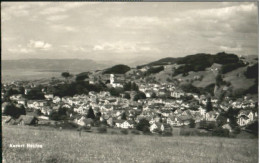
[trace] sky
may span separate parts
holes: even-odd
[[[97,61],[117,62],[128,63],[135,63],[152,61],[166,57],[179,57],[199,53],[208,53],[213,54],[224,51],[228,53],[234,53],[238,55],[258,55],[258,4],[254,2],[193,2],[1,2],[2,60],[35,58],[62,59],[68,58],[89,59]]]

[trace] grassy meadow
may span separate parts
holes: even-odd
[[[64,163],[109,162],[142,162],[161,163],[165,162],[196,163],[250,163],[258,163],[258,139],[235,139],[227,138],[205,137],[187,137],[179,136],[165,137],[141,135],[127,135],[106,133],[104,134],[82,132],[80,137],[78,132],[74,131],[49,129],[40,129],[36,127],[20,126],[3,126],[2,129],[3,146],[2,150],[3,162],[9,163],[28,162],[36,163],[41,162],[57,163],[56,162]],[[44,148],[12,148],[8,146],[11,144],[27,144],[25,143],[38,144],[42,144]]]

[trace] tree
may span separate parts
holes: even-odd
[[[124,111],[121,117],[122,120],[127,120],[126,113]]]
[[[71,78],[71,74],[68,72],[62,72],[61,76],[65,78],[67,80],[70,76]]]
[[[140,99],[146,99],[146,95],[142,92],[138,92],[134,97],[135,98],[132,100],[137,101]]]
[[[195,121],[196,120],[192,119],[190,121],[189,127],[191,128],[195,128],[196,124],[195,125]]]
[[[259,120],[255,121],[247,126],[246,129],[246,130],[251,132],[252,133],[256,136],[258,136],[259,126],[258,128],[259,124],[258,121]]]
[[[126,99],[130,99],[131,97],[129,93],[125,93],[125,97]]]
[[[83,81],[88,78],[90,77],[86,74],[80,74],[78,75],[77,75],[75,80],[78,81]]]
[[[156,94],[154,92],[151,94],[151,98],[156,98]]]
[[[213,110],[212,103],[211,104],[211,99],[210,96],[207,100],[206,107],[206,111],[209,112]]]
[[[51,112],[49,116],[51,120],[55,120],[56,121],[60,120],[59,114],[56,112]]]
[[[35,117],[42,115],[42,113],[40,109],[36,109],[35,111],[34,109],[34,116],[37,116]]]
[[[40,100],[45,98],[43,93],[39,87],[35,88],[32,89],[32,90],[28,92],[26,96],[28,99],[35,100]]]
[[[26,114],[25,109],[22,105],[21,108],[16,107],[14,104],[11,103],[7,105],[6,106],[4,109],[3,113],[4,115],[8,115],[12,117],[17,118],[21,115],[25,115]]]
[[[95,119],[95,115],[93,110],[92,107],[90,107],[87,114],[87,118]]]
[[[146,131],[148,127],[149,130],[150,125],[149,121],[145,119],[141,119],[138,124],[137,123],[136,129],[140,131]]]
[[[19,94],[20,92],[17,90],[11,88],[6,91],[6,96],[9,97],[15,94]]]
[[[125,83],[123,87],[124,89],[124,91],[138,91],[139,89],[138,85],[134,82],[128,82],[126,83]]]
[[[219,86],[223,84],[223,79],[221,74],[218,74],[216,77],[216,85]]]

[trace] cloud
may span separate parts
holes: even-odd
[[[68,32],[75,32],[76,30],[74,27],[66,25],[59,25],[53,24],[55,25],[50,25],[50,28],[56,31],[61,32],[65,32],[63,31]]]
[[[80,52],[89,52],[90,50],[89,46],[84,47],[84,46],[70,45],[63,45],[59,46],[65,51],[69,51]]]
[[[9,20],[13,17],[20,17],[29,16],[29,13],[28,8],[30,8],[30,5],[17,3],[10,3],[13,5],[9,5],[11,4],[6,2],[4,3],[2,3],[1,8],[1,20],[4,21]]]
[[[12,53],[17,53],[20,54],[18,53],[27,54],[33,52],[33,49],[31,49],[27,47],[23,47],[23,46],[19,44],[19,45],[15,47],[9,48],[7,50]]]
[[[52,21],[57,21],[66,19],[68,16],[69,15],[53,15],[55,16],[50,16],[46,18],[47,20]]]
[[[242,49],[241,45],[237,45],[239,46],[234,47],[220,46],[220,50],[224,50],[224,51],[228,52],[232,51],[230,52],[240,52]]]
[[[145,46],[146,43],[143,44],[139,42],[127,42],[120,41],[116,42],[106,42],[101,44],[95,45],[94,44],[93,51],[111,51],[117,53],[130,53],[147,52],[151,51],[155,52],[158,52],[158,49],[154,48],[153,48],[148,45]]]
[[[43,50],[49,50],[52,46],[52,45],[43,41],[38,41],[30,40],[30,41],[27,46],[31,48],[33,48]]]
[[[69,10],[79,8],[84,6],[89,5],[99,4],[101,2],[58,2],[54,3],[51,4],[54,4],[50,7],[46,8],[39,12],[42,15],[50,15],[62,13],[67,12]]]
[[[118,28],[124,28],[124,27],[136,29],[144,28],[154,26],[164,26],[169,23],[166,21],[164,21],[165,19],[154,16],[131,16],[125,17],[121,16],[116,16],[108,20],[108,24],[109,24]]]

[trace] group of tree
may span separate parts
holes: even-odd
[[[16,94],[24,94],[24,88],[22,87],[20,87],[17,89],[10,88],[6,90],[3,90],[4,94],[5,93],[2,101],[10,101],[9,97]],[[3,86],[2,87],[3,89]]]
[[[24,96],[28,99],[33,100],[40,100],[45,98],[44,95],[44,93],[42,91],[42,87],[40,86],[33,88]]]
[[[104,70],[103,74],[124,74],[130,70],[130,67],[126,65],[120,64],[121,65],[116,65],[112,67],[105,70]]]
[[[62,84],[60,84],[56,86],[54,86],[54,92],[53,92],[55,96],[63,97],[66,96],[74,96],[76,94],[87,94],[91,91],[93,91],[98,92],[103,91],[107,89],[105,85],[101,83],[93,84],[89,84],[89,82],[83,81],[79,81],[75,82]]]
[[[224,65],[229,65],[224,68],[225,70],[223,71],[229,71],[230,69],[234,69],[234,67],[238,67],[241,66],[239,59],[237,56],[237,55],[232,54],[228,54],[224,52],[220,52],[215,55],[206,54],[202,53],[193,55],[191,55],[181,58],[175,62],[178,64],[183,64],[183,66],[181,66],[175,70],[173,75],[175,76],[179,74],[181,74],[185,75],[190,71],[195,71],[195,72],[199,71],[203,71],[214,63],[216,63]]]
[[[140,119],[139,123],[136,125],[136,129],[143,132],[144,133],[150,133],[150,128],[149,130],[150,125],[149,121],[145,119]]]
[[[26,115],[26,110],[24,106],[23,105],[19,105],[19,107],[15,105],[12,103],[8,103],[4,108],[3,113],[2,111],[3,115],[7,115],[13,117],[13,118],[17,118],[21,115]]]
[[[134,82],[129,81],[131,82],[126,82],[123,86],[124,91],[139,91],[139,89],[138,85]]]
[[[241,61],[240,61],[236,63],[232,63],[224,65],[221,67],[221,73],[224,74],[225,74],[241,67],[243,67],[247,65],[245,64]]]
[[[49,116],[51,120],[57,120],[55,121],[64,120],[69,120],[71,112],[72,114],[73,112],[74,111],[70,108],[61,107],[57,110],[59,111],[55,111],[51,112],[50,116]]]
[[[183,84],[179,87],[185,92],[191,93],[195,93],[199,94],[200,92],[200,90],[196,87],[194,86],[190,83],[186,84]]]
[[[148,71],[143,74],[146,76],[153,74],[158,73],[164,70],[164,66],[158,66],[156,67],[152,67],[147,70]]]
[[[77,75],[76,76],[75,80],[78,81],[84,81],[84,80],[89,78],[88,74],[90,73],[86,72],[85,73],[81,73]]]
[[[133,99],[134,101],[138,101],[140,99],[146,99],[146,97],[145,93],[144,93],[140,91],[138,91],[136,95],[135,95]]]

